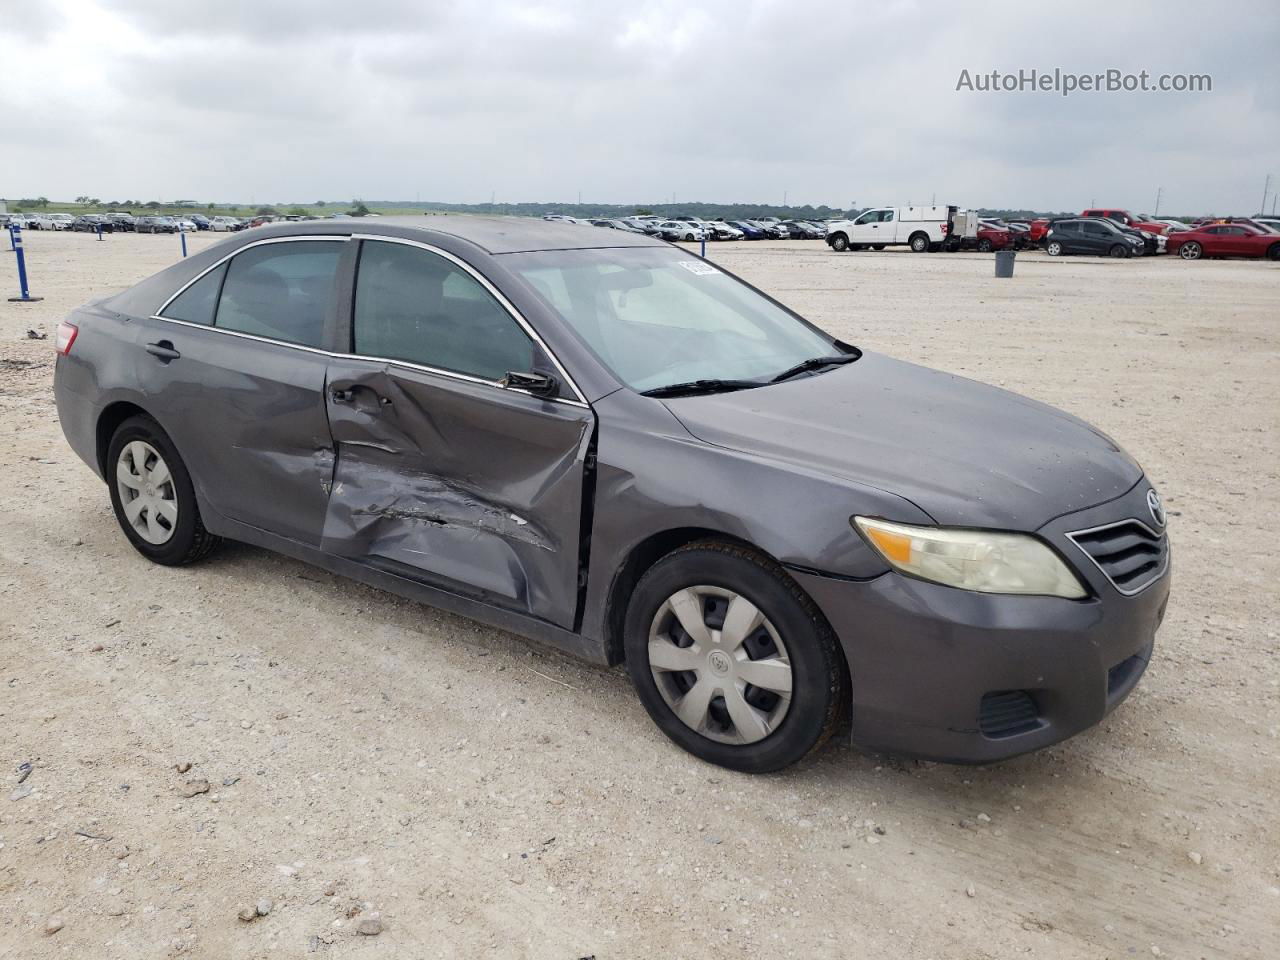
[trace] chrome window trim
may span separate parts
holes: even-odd
[[[310,235],[265,238],[245,244],[210,265],[176,291],[151,315],[150,319],[293,349],[337,359],[358,360],[385,363],[455,380],[489,386],[508,392],[534,396],[530,391],[503,386],[501,382],[394,358],[328,351],[320,348],[218,327],[214,324],[203,324],[162,316],[163,311],[189,287],[246,249],[267,244],[315,240],[342,243],[357,239],[400,243],[421,248],[450,260],[479,282],[544,352],[575,394],[575,398],[538,398],[544,401],[590,409],[583,394],[555,355],[518,310],[480,273],[453,254],[423,242],[365,234],[353,234],[348,236]]]
[[[1134,596],[1142,592],[1160,580],[1167,572],[1169,567],[1170,553],[1166,532],[1158,532],[1139,518],[1133,517],[1079,530],[1067,532],[1065,536],[1093,565],[1110,585],[1124,596]],[[1076,536],[1085,536],[1129,524],[1136,524],[1144,529],[1157,541],[1165,540],[1162,564],[1147,581],[1132,589],[1126,589],[1119,586],[1088,551],[1076,540]]]

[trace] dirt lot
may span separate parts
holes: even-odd
[[[670,745],[649,722],[621,671],[601,671],[531,648],[523,641],[247,547],[230,546],[202,565],[177,571],[148,565],[117,532],[104,487],[64,444],[52,402],[52,340],[39,341],[74,304],[135,282],[178,256],[176,237],[27,234],[35,305],[0,305],[0,957],[322,957],[745,958],[1268,957],[1280,950],[1278,590],[1280,578],[1280,264],[1020,257],[1013,281],[994,281],[989,255],[833,254],[815,242],[712,245],[711,255],[848,341],[1022,391],[1089,419],[1140,459],[1166,498],[1176,553],[1174,597],[1151,670],[1132,698],[1100,727],[1056,748],[989,768],[960,768],[903,761],[835,743],[798,771],[755,779],[703,765]],[[12,255],[0,250],[0,292],[17,292]],[[269,914],[247,923],[236,912],[270,900]],[[384,928],[376,937],[356,933],[375,914]],[[191,779],[208,780],[209,792],[183,796]]]

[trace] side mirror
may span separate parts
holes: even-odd
[[[549,398],[555,396],[558,391],[558,384],[555,378],[549,375],[532,372],[508,372],[500,382],[504,388],[522,390],[539,397]]]

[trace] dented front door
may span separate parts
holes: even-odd
[[[323,549],[419,579],[572,629],[577,607],[584,468],[594,417],[586,406],[536,398],[531,395],[382,360],[331,359],[326,394],[336,460],[322,543]]]

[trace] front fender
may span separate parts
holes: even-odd
[[[930,518],[912,502],[883,490],[743,452],[710,445],[692,436],[664,406],[622,390],[595,405],[600,426],[587,590],[581,632],[598,640],[607,635],[608,606],[614,579],[640,545],[665,532],[684,529],[710,530],[751,544],[786,566],[843,578],[868,579],[882,575],[889,568],[852,529],[849,519],[856,514],[891,516],[907,523],[931,523]]]

